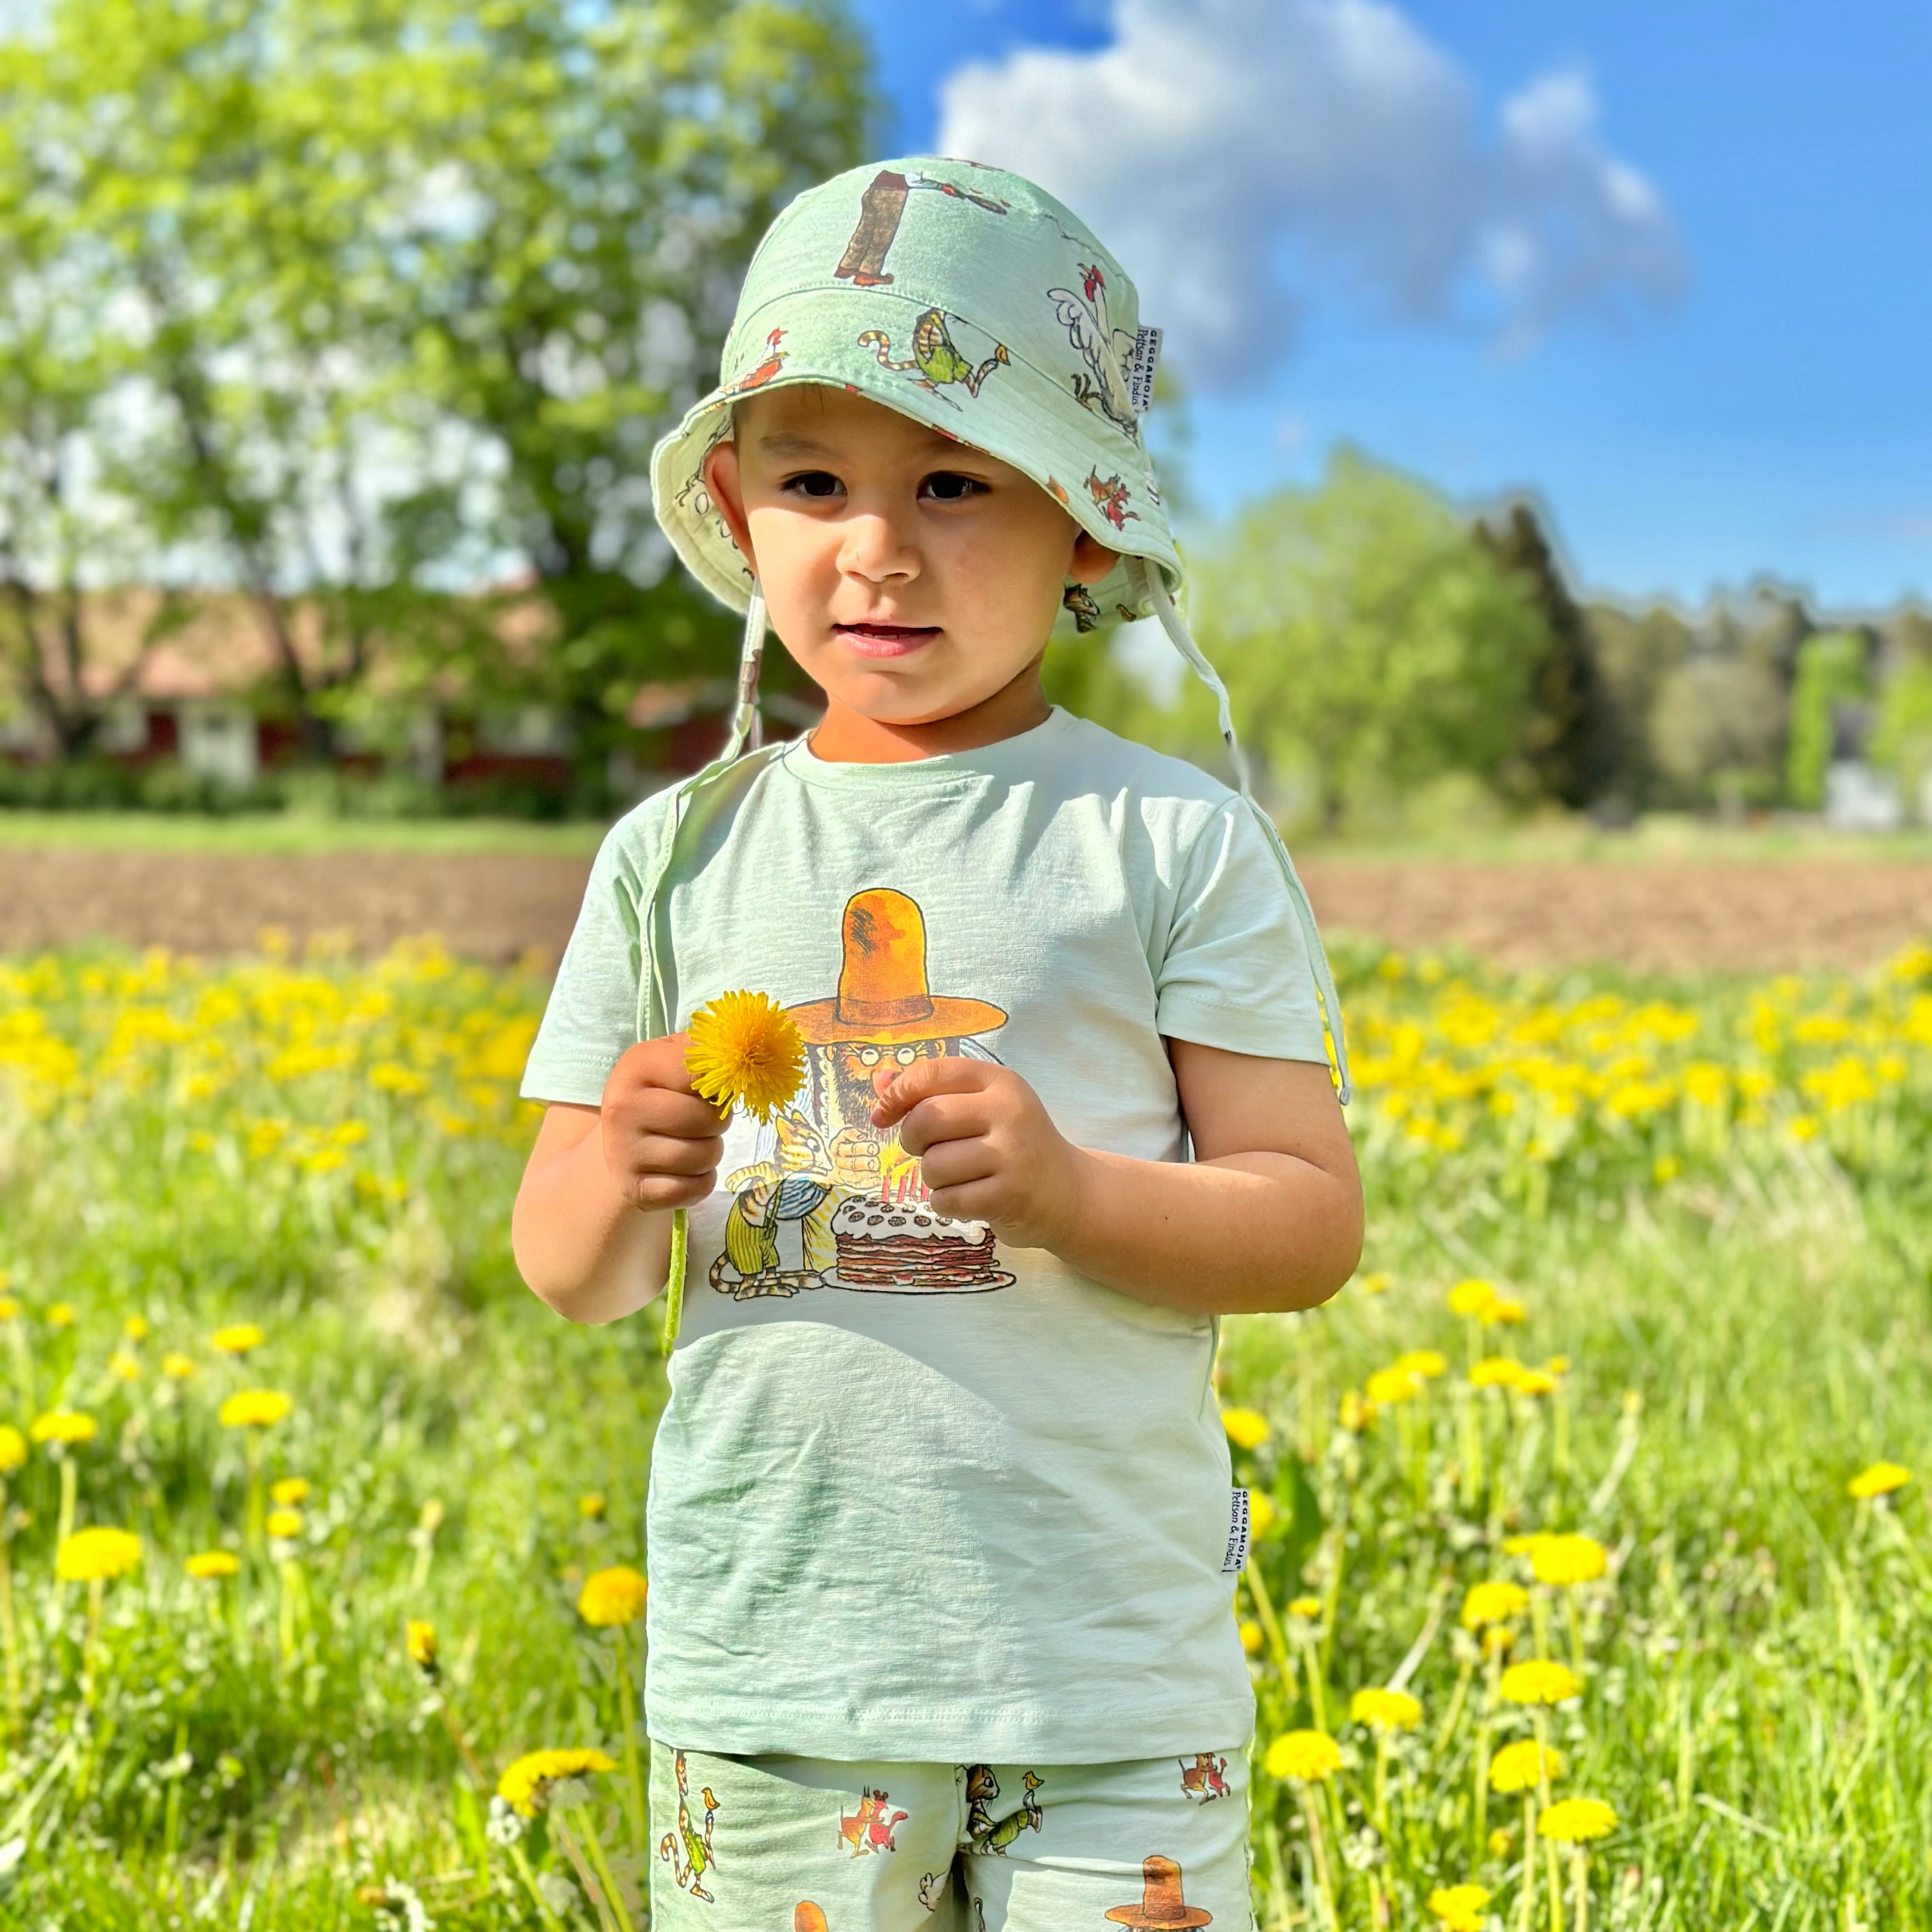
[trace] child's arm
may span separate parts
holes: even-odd
[[[552,1308],[572,1321],[600,1324],[636,1312],[662,1291],[668,1259],[670,1209],[704,1200],[712,1190],[723,1145],[719,1114],[691,1090],[684,1061],[685,1036],[678,1034],[634,1046],[620,1058],[607,1082],[599,1108],[553,1103],[548,1109],[521,1181],[512,1216],[512,1252],[525,1282]]]
[[[985,1220],[1010,1244],[1046,1248],[1081,1274],[1147,1302],[1200,1313],[1303,1310],[1327,1300],[1351,1275],[1360,1257],[1363,1228],[1362,1190],[1352,1148],[1326,1064],[1246,1055],[1175,1039],[1168,1047],[1196,1159],[1188,1163],[1146,1160],[1076,1147],[1058,1132],[1034,1089],[1010,1070],[964,1058],[923,1059],[896,1077],[881,1069],[873,1121],[882,1128],[898,1123],[902,1144],[917,1156],[936,1210],[954,1218]]]

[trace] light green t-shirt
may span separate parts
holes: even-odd
[[[770,1126],[734,1118],[714,1195],[691,1211],[688,1298],[649,1483],[646,1727],[667,1743],[721,1751],[905,1760],[1102,1762],[1238,1745],[1252,1734],[1253,1696],[1232,1610],[1230,1464],[1210,1379],[1216,1322],[1142,1302],[925,1206],[916,1165],[868,1121],[872,1068],[942,1052],[997,1060],[1025,1078],[1074,1143],[1156,1161],[1189,1157],[1164,1035],[1255,1055],[1324,1061],[1324,1030],[1304,936],[1277,860],[1248,804],[1208,776],[1056,710],[1040,726],[986,748],[893,765],[828,763],[800,742],[753,755],[704,790],[659,902],[654,944],[673,1025],[726,990],[763,991],[790,1010],[807,1042],[807,1084]],[[637,1036],[640,958],[637,920],[670,795],[658,794],[619,822],[604,843],[524,1077],[527,1097],[596,1105],[612,1064]]]

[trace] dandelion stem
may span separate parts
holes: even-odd
[[[1555,1840],[1546,1838],[1544,1841],[1547,1863],[1547,1877],[1550,1891],[1550,1932],[1564,1932],[1560,1866],[1557,1847]]]
[[[56,1550],[69,1538],[73,1532],[76,1507],[77,1471],[70,1450],[63,1454],[60,1461],[61,1492],[56,1534]]]
[[[1292,1683],[1294,1672],[1277,1615],[1256,1557],[1251,1552],[1243,1574],[1252,1600],[1286,1686]],[[1317,1715],[1317,1727],[1326,1729]]]
[[[1537,1883],[1535,1816],[1536,1802],[1534,1793],[1525,1792],[1525,1838],[1522,1868],[1522,1885],[1519,1914],[1520,1932],[1530,1932],[1534,1922]]]
[[[583,1830],[590,1858],[596,1872],[613,1918],[621,1932],[634,1932],[634,1924],[613,1875],[596,1826],[592,1808],[585,1807],[582,1814]]]
[[[1389,1752],[1389,1735],[1386,1726],[1378,1727],[1375,1786],[1376,1820],[1378,1832],[1385,1843],[1388,1835],[1387,1803],[1387,1774]]]
[[[98,1575],[89,1580],[87,1624],[82,1657],[81,1671],[85,1701],[92,1705],[98,1700],[94,1673],[94,1658],[103,1610],[105,1579]]]
[[[1574,1587],[1564,1590],[1564,1606],[1570,1646],[1572,1666],[1580,1678],[1586,1674],[1586,1663],[1580,1619]]]
[[[1446,1748],[1454,1732],[1463,1709],[1474,1667],[1474,1658],[1464,1658],[1448,1710],[1436,1741],[1435,1752],[1439,1756]]]
[[[641,1854],[648,1852],[648,1834],[644,1783],[636,1736],[634,1706],[635,1702],[629,1666],[627,1627],[620,1624],[616,1628],[619,1694],[627,1784],[626,1805],[634,1844]]]
[[[1339,1932],[1340,1922],[1319,1815],[1306,1785],[1298,1783],[1297,1790],[1308,1832],[1317,1883],[1330,1927]]]
[[[672,1353],[680,1324],[686,1277],[688,1242],[687,1214],[681,1206],[673,1210],[662,1321],[662,1350],[667,1360]]]
[[[264,1535],[264,1501],[261,1477],[262,1448],[260,1430],[250,1426],[246,1432],[247,1478],[246,1535],[250,1555],[259,1558],[262,1552]]]
[[[11,1531],[5,1520],[8,1514],[3,1485],[0,1486],[0,1642],[4,1642],[8,1739],[10,1742],[20,1735],[21,1726],[21,1677],[18,1653],[18,1634],[14,1600],[11,1568]]]
[[[592,1874],[584,1852],[560,1810],[551,1809],[548,1819],[553,1834],[564,1850],[586,1898],[592,1905],[601,1932],[618,1932],[604,1898],[604,1888]]]
[[[1573,1872],[1575,1893],[1575,1912],[1573,1932],[1588,1932],[1588,1895],[1587,1855],[1580,1843],[1573,1850]]]
[[[536,1905],[542,1923],[549,1932],[565,1932],[562,1922],[549,1904],[538,1886],[523,1845],[519,1841],[508,1846],[512,1858]]]

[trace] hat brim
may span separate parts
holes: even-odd
[[[882,1044],[967,1037],[994,1030],[1004,1024],[1008,1015],[997,1006],[977,999],[934,995],[931,998],[932,1012],[922,1018],[882,1024],[853,1022],[839,1018],[838,999],[830,998],[785,1010],[804,1041],[809,1045],[862,1042]]]
[[[910,336],[924,305],[913,294],[840,285],[808,291],[812,303],[850,304],[853,326],[843,331],[814,330],[815,339],[836,344],[814,355],[789,352],[700,399],[654,448],[650,477],[657,517],[681,559],[705,588],[740,613],[747,609],[755,579],[703,483],[702,465],[712,448],[731,435],[731,406],[742,397],[800,385],[830,386],[860,395],[1012,465],[1052,496],[1082,530],[1123,557],[1138,554],[1159,564],[1178,597],[1184,574],[1156,489],[1139,452],[1130,457],[1124,441],[1103,462],[1094,415],[1064,384],[1014,354],[991,374],[965,406],[885,365],[858,338],[875,328],[883,310],[898,317],[897,339]],[[1063,608],[1051,634],[1066,638],[1152,614],[1121,562],[1089,590],[1081,613]],[[739,326],[746,332],[794,298],[778,296]],[[948,320],[982,349],[994,338],[956,315]]]

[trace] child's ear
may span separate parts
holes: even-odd
[[[1078,532],[1066,574],[1072,579],[1089,587],[1105,578],[1119,561],[1119,554],[1103,544],[1082,529]]]
[[[755,573],[756,567],[744,506],[738,454],[734,442],[727,441],[716,446],[705,458],[702,470],[704,482],[714,505],[724,521],[734,542]]]

